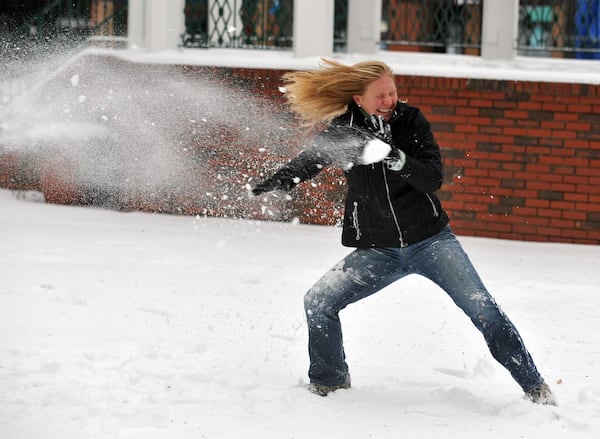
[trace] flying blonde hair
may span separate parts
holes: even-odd
[[[354,95],[362,95],[370,83],[385,75],[393,76],[393,72],[389,66],[379,61],[367,61],[348,66],[325,58],[321,58],[323,65],[319,70],[290,72],[283,76],[286,92],[286,98],[291,109],[300,119],[303,125],[307,127],[313,127],[320,123],[329,123],[337,116],[347,111],[348,105],[352,103]]]

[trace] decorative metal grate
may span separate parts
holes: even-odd
[[[334,7],[334,52],[345,52],[347,48],[347,36],[348,14],[348,0],[335,0]]]
[[[252,48],[269,49],[267,48],[288,49],[293,46],[293,0],[186,0],[185,11],[186,32],[182,37],[182,44],[186,47],[201,47]]]
[[[519,29],[517,43],[517,47],[521,55],[536,56],[555,56],[572,57],[582,59],[600,59],[600,0],[520,0],[519,9]]]
[[[23,22],[14,33],[19,37],[25,36],[39,41],[60,40],[71,41],[82,40],[92,36],[115,37],[127,37],[127,10],[128,4],[127,0],[54,0],[49,2],[41,9]]]
[[[381,38],[383,46],[389,50],[400,50],[431,51],[451,53],[478,53],[481,46],[481,20],[482,0],[383,0],[382,7],[382,27]]]

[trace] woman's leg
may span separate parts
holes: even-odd
[[[403,269],[403,263],[396,249],[357,249],[339,262],[318,281],[305,295],[304,305],[308,324],[310,365],[309,376],[311,383],[332,386],[347,382],[349,378],[348,369],[344,353],[342,331],[338,313],[349,304],[364,298],[374,293],[407,274]]]
[[[438,235],[415,246],[413,260],[415,271],[430,279],[446,291],[455,303],[464,311],[484,337],[493,357],[505,367],[526,393],[543,382],[542,378],[537,369],[516,328],[500,308],[487,290],[464,250],[450,229],[446,228]]]

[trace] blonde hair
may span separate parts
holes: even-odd
[[[353,96],[363,94],[370,83],[385,75],[394,76],[390,67],[381,61],[367,61],[348,66],[324,58],[320,58],[324,64],[319,70],[290,72],[283,76],[286,92],[286,98],[291,109],[300,119],[303,125],[307,127],[313,127],[320,123],[328,123],[336,117],[347,111],[348,105],[354,101]]]

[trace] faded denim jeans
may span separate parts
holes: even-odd
[[[484,285],[458,240],[448,226],[437,235],[405,248],[380,248],[356,249],[333,267],[305,295],[305,309],[309,332],[309,353],[310,359],[309,378],[312,383],[331,385],[342,383],[348,378],[348,366],[345,360],[339,311],[349,305],[373,294],[395,281],[410,274],[419,274],[429,279],[441,287],[466,314],[483,336],[493,357],[507,369],[525,392],[540,384],[543,380],[539,373],[516,328],[499,307]]]

